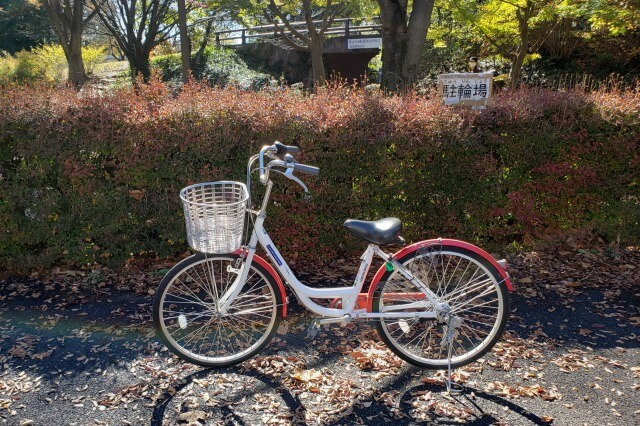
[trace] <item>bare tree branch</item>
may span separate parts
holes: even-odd
[[[275,16],[279,18],[289,32],[294,35],[301,40],[304,44],[308,45],[311,39],[305,36],[293,27],[288,19],[284,15],[278,6],[276,5],[274,0],[269,0],[269,8]],[[272,18],[272,23],[277,26],[277,22]],[[284,31],[281,33],[284,34]]]

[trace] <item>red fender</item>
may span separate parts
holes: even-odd
[[[282,314],[283,318],[287,318],[287,298],[285,288],[282,281],[280,277],[274,268],[263,258],[256,254],[254,254],[253,262],[258,264],[265,269],[268,274],[270,274],[275,281],[280,291],[283,303],[282,304]],[[240,248],[232,253],[238,255],[242,254],[242,250]]]
[[[514,290],[509,276],[505,269],[499,265],[497,261],[492,256],[482,249],[470,243],[453,239],[433,239],[418,242],[403,248],[392,256],[398,259],[409,253],[418,249],[423,246],[436,245],[446,245],[466,249],[475,253],[481,256],[495,267],[503,279],[508,290],[512,291]],[[368,312],[372,312],[373,294],[377,285],[380,280],[387,271],[384,263],[378,270],[372,280],[367,295],[366,307]],[[363,294],[360,294],[359,301],[363,298]]]

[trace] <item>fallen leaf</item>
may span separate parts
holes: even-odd
[[[140,201],[144,196],[146,192],[147,191],[139,190],[129,190],[129,195],[138,201]]]
[[[322,373],[314,369],[307,370],[303,370],[299,368],[296,368],[291,376],[292,377],[297,380],[304,382],[315,380],[321,377]]]
[[[53,349],[50,350],[45,352],[37,353],[39,354],[35,354],[30,358],[35,359],[42,360],[47,357],[48,357],[52,354],[53,350]]]

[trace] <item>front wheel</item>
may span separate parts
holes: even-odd
[[[259,352],[269,341],[275,332],[281,319],[282,297],[272,276],[260,265],[253,263],[240,293],[225,313],[219,312],[219,300],[236,278],[242,265],[237,254],[210,255],[198,253],[175,265],[162,280],[156,292],[153,304],[153,315],[156,332],[166,347],[185,361],[207,367],[226,367],[242,362]]]
[[[439,301],[448,305],[451,314],[461,319],[463,323],[457,328],[451,349],[451,367],[456,368],[477,360],[493,347],[504,331],[509,311],[508,294],[506,286],[498,271],[487,259],[476,253],[463,248],[444,245],[434,245],[416,249],[397,260],[434,293]],[[400,357],[414,365],[432,369],[447,369],[449,345],[443,343],[447,325],[435,319],[406,318],[400,319],[377,319],[376,328],[383,341]],[[395,270],[386,273],[378,283],[374,293],[372,308],[374,312],[409,312],[426,311],[434,309],[418,287]]]

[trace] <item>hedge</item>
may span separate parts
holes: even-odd
[[[296,261],[296,268],[308,269],[363,250],[363,243],[350,235],[340,226],[347,217],[374,219],[390,215],[402,218],[405,238],[410,241],[441,236],[462,238],[495,250],[556,244],[570,238],[579,245],[598,241],[638,244],[640,237],[639,165],[640,96],[637,92],[615,93],[554,92],[538,88],[499,93],[491,107],[483,111],[443,107],[438,100],[416,95],[390,96],[343,88],[326,89],[310,96],[287,90],[254,92],[189,85],[177,94],[160,81],[101,94],[62,89],[15,87],[0,89],[0,261],[8,272],[21,272],[58,265],[79,265],[98,262],[117,267],[132,256],[148,253],[162,257],[178,255],[187,249],[178,191],[190,183],[228,179],[244,180],[246,159],[263,145],[278,140],[302,147],[301,161],[321,167],[321,177],[304,177],[314,197],[303,201],[296,187],[278,178],[267,226],[287,257]]]

